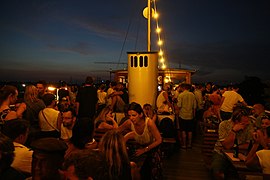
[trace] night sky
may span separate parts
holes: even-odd
[[[127,61],[127,52],[148,50],[146,37],[147,29],[147,21],[142,15],[142,11],[147,4],[147,0],[6,0],[2,0],[0,8],[1,15],[0,20],[0,81],[9,81],[13,80],[26,81],[34,81],[42,79],[49,81],[57,81],[62,80],[76,82],[80,81],[89,75],[97,79],[109,79],[109,69],[113,70],[125,68],[124,64],[99,64],[95,62],[118,62],[123,63]],[[192,78],[192,82],[203,82],[210,81],[219,83],[242,82],[246,76],[255,76],[261,79],[270,81],[270,2],[265,0],[157,0],[157,8],[160,15],[159,24],[163,29],[161,36],[164,41],[165,56],[168,62],[168,66],[172,68],[182,68],[198,71]],[[152,34],[152,43],[155,44],[156,34]],[[153,45],[151,50],[158,51],[157,47]]]

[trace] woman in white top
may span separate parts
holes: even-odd
[[[172,108],[172,105],[169,99],[170,84],[169,86],[169,84],[165,84],[163,88],[163,91],[161,91],[157,98],[156,103],[157,108],[157,112],[162,114],[163,113],[170,112],[169,108]]]
[[[128,106],[128,113],[129,119],[122,124],[119,128],[119,131],[122,132],[128,129],[131,130],[124,137],[126,141],[133,138],[136,142],[134,153],[131,146],[130,149],[131,160],[135,162],[139,169],[142,167],[148,167],[151,169],[144,168],[140,170],[142,176],[143,175],[146,179],[160,177],[160,156],[157,148],[161,144],[162,140],[160,133],[157,128],[154,122],[150,118],[146,117],[140,104],[133,102]]]
[[[129,129],[132,131],[125,135],[125,140],[131,139],[135,139],[136,142],[143,146],[143,148],[137,150],[135,154],[138,156],[142,155],[143,153],[147,152],[161,144],[162,140],[160,133],[157,128],[154,122],[149,119],[151,118],[145,117],[142,107],[138,104],[134,102],[130,104],[128,108],[128,112],[129,120],[125,121],[119,128],[120,132],[121,132],[125,129]]]
[[[270,176],[270,126],[266,128],[267,136],[267,138],[265,139],[258,134],[256,133],[254,133],[254,138],[255,142],[246,159],[246,164],[249,168],[256,169],[261,169],[264,174],[269,178]],[[259,145],[260,144],[265,148],[262,150],[256,151]]]

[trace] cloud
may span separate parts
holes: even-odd
[[[78,53],[82,55],[96,54],[99,53],[97,49],[93,48],[93,45],[89,44],[91,43],[83,42],[75,42],[69,46],[62,46],[54,44],[47,44],[47,47],[51,50],[62,52],[73,52]]]
[[[269,76],[269,71],[267,65],[270,59],[270,47],[268,44],[260,43],[243,43],[239,44],[235,43],[224,43],[201,44],[197,45],[191,44],[180,44],[174,47],[178,47],[169,52],[170,56],[170,60],[174,63],[180,63],[188,66],[195,67],[195,69],[202,70],[202,75],[206,73],[207,74],[213,73],[217,70],[221,71],[227,69],[231,69],[244,74],[247,73],[258,73],[263,72]]]

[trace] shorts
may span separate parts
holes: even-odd
[[[181,131],[192,132],[193,130],[194,122],[193,118],[192,120],[185,120],[179,117],[180,119],[180,127]]]

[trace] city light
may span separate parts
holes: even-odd
[[[50,86],[47,88],[49,91],[55,91],[56,89],[56,87]]]

